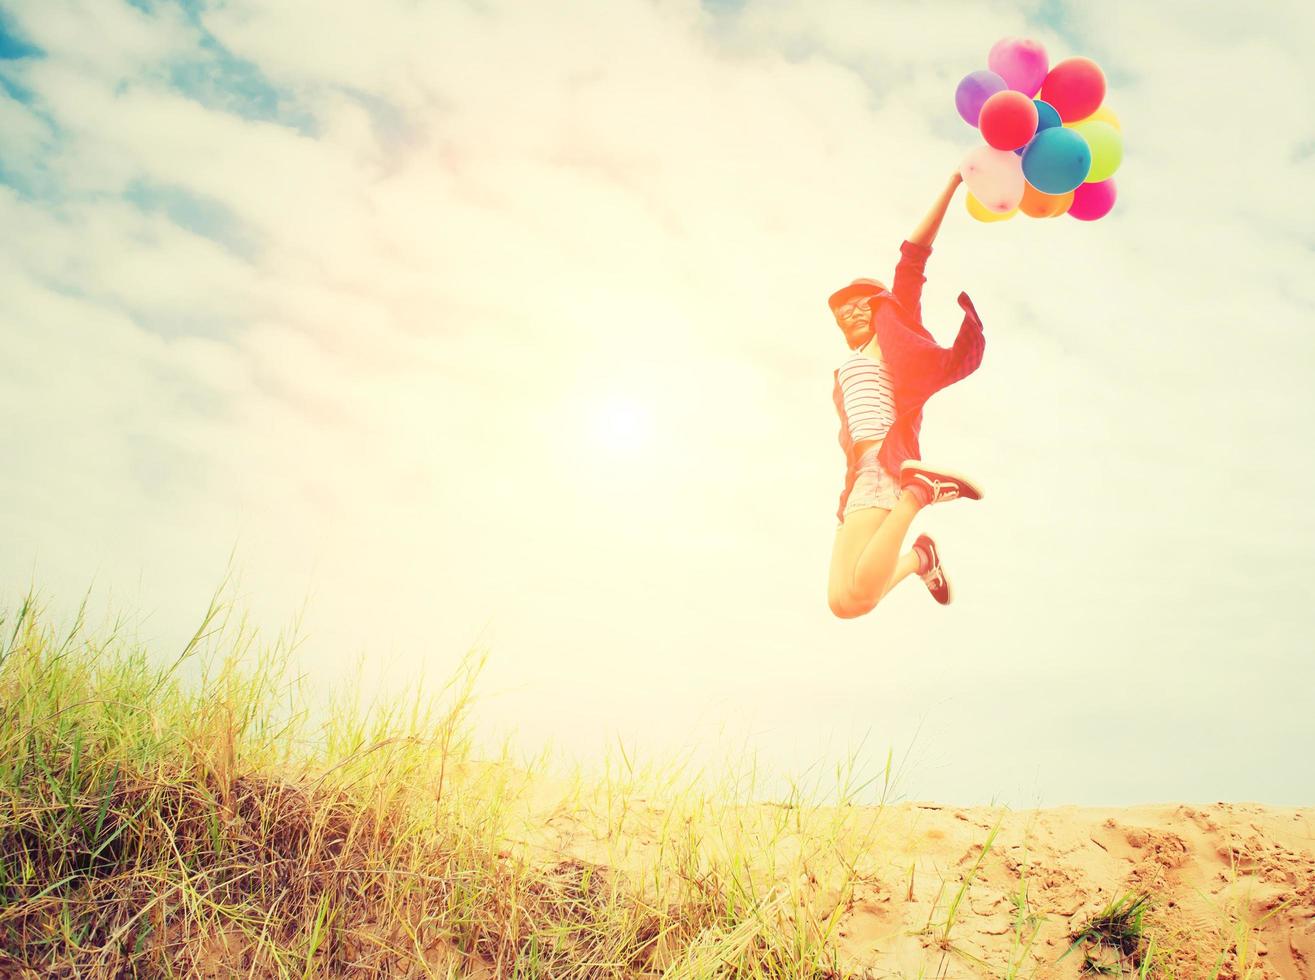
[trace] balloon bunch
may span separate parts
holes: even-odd
[[[1088,222],[1105,216],[1115,204],[1116,190],[1112,177],[1122,161],[1123,141],[1119,120],[1104,103],[1106,84],[1103,72],[1091,59],[1071,57],[1051,67],[1042,44],[1026,38],[1004,38],[988,52],[988,70],[970,72],[959,84],[954,98],[960,115],[980,132],[987,145],[975,148],[965,158],[959,170],[968,189],[967,208],[978,221],[999,221],[1013,217],[1019,210],[1031,217],[1050,217],[1066,214]]]

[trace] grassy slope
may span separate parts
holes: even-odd
[[[166,666],[115,635],[57,634],[29,601],[0,624],[0,975],[633,977],[1076,976],[1084,962],[1127,976],[1254,977],[1311,975],[1303,957],[1315,952],[1315,866],[1300,842],[1310,837],[1311,812],[1125,811],[1021,814],[912,805],[855,807],[851,770],[838,771],[840,806],[817,806],[802,796],[776,804],[751,804],[752,779],[730,772],[715,784],[672,768],[640,771],[623,757],[598,779],[566,778],[473,757],[465,712],[480,662],[472,658],[434,699],[362,710],[344,702],[313,726],[288,675],[288,646],[256,647],[247,631],[213,607],[189,648]]]

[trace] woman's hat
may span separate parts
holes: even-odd
[[[882,283],[876,280],[868,278],[859,278],[854,280],[848,285],[833,293],[828,300],[829,306],[833,312],[847,301],[856,297],[866,295],[872,296],[887,291],[887,287]]]

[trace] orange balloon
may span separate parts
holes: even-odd
[[[1030,217],[1036,218],[1053,217],[1065,214],[1072,204],[1074,197],[1074,191],[1059,195],[1044,194],[1027,182],[1019,208],[1022,212]]]

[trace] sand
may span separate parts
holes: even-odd
[[[626,812],[606,824],[576,808],[562,807],[538,821],[535,846],[543,859],[568,860],[620,872],[652,863],[659,839],[672,848],[672,821],[696,826],[702,849],[753,854],[761,887],[801,897],[825,933],[842,974],[864,977],[1079,977],[1088,957],[1114,974],[1133,975],[1149,955],[1156,969],[1147,975],[1187,978],[1315,978],[1315,811],[1235,803],[1011,811],[1000,808],[958,808],[925,803],[823,809],[758,805],[693,817],[643,799],[625,801]],[[1113,902],[1141,893],[1150,897],[1145,939],[1123,951],[1090,941],[1070,950],[1074,936]]]

